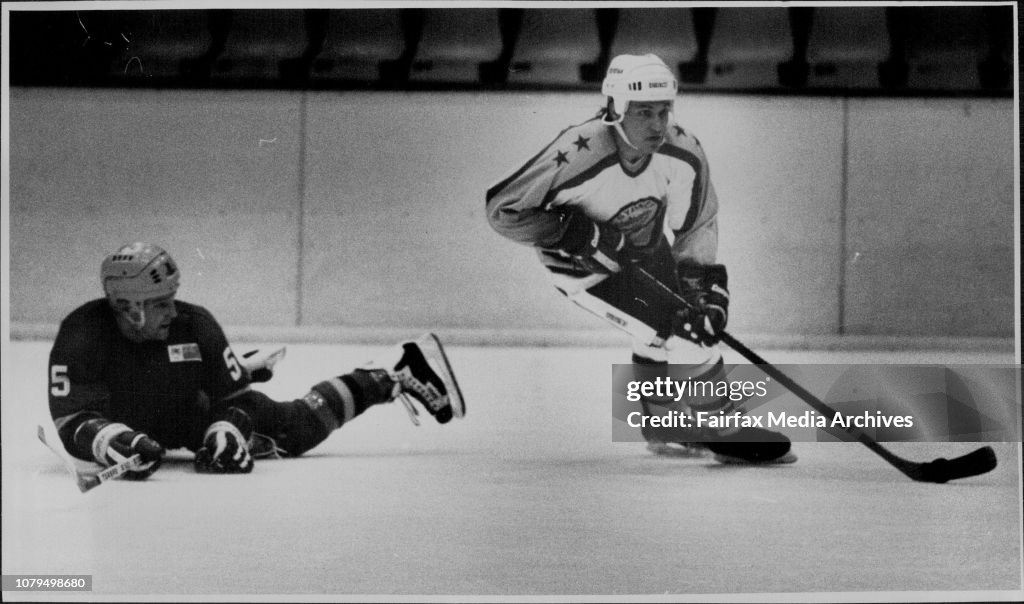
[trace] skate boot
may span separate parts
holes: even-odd
[[[641,428],[641,432],[647,443],[647,450],[653,454],[658,456],[680,458],[702,458],[710,455],[704,442],[707,438],[694,428],[660,428],[650,427],[645,423]],[[663,415],[656,410],[668,407],[659,405],[643,400],[641,403],[645,416]]]
[[[700,433],[696,429],[688,427],[653,427],[644,422],[641,427],[641,433],[647,444],[647,450],[656,456],[681,458],[702,458],[709,455]],[[644,417],[665,416],[673,412],[689,416],[689,409],[683,404],[670,398],[659,399],[643,397],[640,401]],[[668,369],[667,362],[651,360],[634,352],[631,360],[635,379],[646,381],[665,376]]]
[[[665,457],[697,459],[695,458],[703,458],[709,455],[708,449],[704,443],[694,442],[661,442],[654,440],[648,440],[647,445],[647,450],[655,455]]]
[[[797,462],[797,456],[790,451],[791,445],[790,441],[785,435],[760,428],[750,427],[744,427],[731,434],[717,436],[706,443],[707,448],[713,453],[716,460],[725,464],[787,464]]]
[[[453,417],[460,418],[465,415],[465,403],[455,377],[439,339],[433,333],[427,333],[415,341],[403,342],[402,347],[403,353],[391,376],[398,386],[398,396],[406,406],[414,423],[418,425],[415,409],[408,399],[412,397],[422,404],[438,423],[448,423]]]

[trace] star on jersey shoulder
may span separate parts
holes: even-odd
[[[678,124],[674,126],[677,136],[683,136],[685,133],[685,129],[681,128]]]
[[[559,150],[554,160],[556,162],[556,166],[560,166],[563,164],[567,164],[570,162],[567,158],[567,154]]]
[[[590,139],[589,137],[584,137],[580,134],[575,142],[572,143],[577,146],[576,147],[577,152],[585,149],[589,150],[589,146],[588,143]]]

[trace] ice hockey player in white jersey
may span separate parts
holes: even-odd
[[[659,372],[669,363],[688,366],[687,374],[707,380],[723,373],[723,359],[716,342],[728,319],[729,298],[726,266],[717,263],[718,231],[718,200],[710,178],[707,159],[698,139],[675,121],[673,111],[678,88],[674,74],[657,55],[618,55],[610,63],[601,89],[607,104],[594,118],[563,131],[536,155],[486,192],[486,212],[490,225],[505,238],[534,247],[557,288],[565,297],[633,336],[633,366]],[[796,460],[786,436],[758,428],[732,428],[701,435],[699,448],[692,445],[694,433],[677,429],[643,429],[650,451],[665,455],[690,455],[707,447],[720,462],[731,463],[788,463]],[[631,272],[621,270],[628,264],[636,264],[675,289],[694,306],[685,312],[645,294]],[[645,414],[708,412],[735,414],[734,403],[724,397],[710,402],[693,400],[667,404],[644,401]]]

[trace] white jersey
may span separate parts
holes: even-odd
[[[613,226],[624,234],[630,245],[640,248],[656,246],[663,236],[670,245],[675,262],[687,260],[702,264],[714,264],[717,253],[717,198],[710,180],[706,156],[697,139],[676,124],[670,124],[666,140],[659,150],[633,169],[620,162],[613,128],[597,118],[567,129],[531,160],[487,191],[487,214],[491,226],[502,235],[517,242],[538,247],[542,261],[552,270],[567,270],[572,265],[563,257],[543,250],[557,244],[565,232],[564,216],[567,211],[581,212],[596,222]]]

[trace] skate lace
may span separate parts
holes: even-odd
[[[398,394],[397,398],[404,406],[414,426],[420,426],[419,413],[414,404],[412,397],[409,393],[403,391]]]
[[[247,444],[253,459],[262,459],[267,458],[280,459],[284,457],[286,451],[278,446],[275,439],[269,436],[253,432]]]
[[[406,390],[411,386],[408,382],[412,381],[407,369],[403,369],[399,371],[388,373],[394,385],[393,388],[392,397],[402,403],[410,419],[414,426],[420,427],[419,412],[415,404],[413,395]]]
[[[432,385],[423,383],[416,378],[407,367],[391,374],[391,376],[396,385],[396,393],[395,397],[403,403],[414,425],[419,426],[418,411],[412,399],[418,400],[433,413],[442,408],[444,396]],[[432,366],[432,370],[437,371]]]

